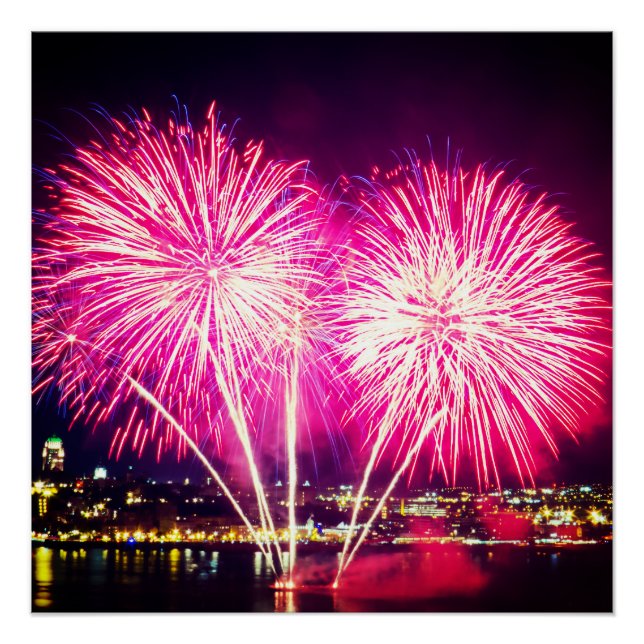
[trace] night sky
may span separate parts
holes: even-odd
[[[91,104],[95,102],[114,114],[144,105],[153,115],[166,117],[176,104],[173,95],[187,105],[193,120],[199,121],[214,98],[225,122],[241,119],[235,127],[239,138],[265,139],[272,157],[310,160],[317,178],[330,184],[340,175],[366,175],[373,164],[393,165],[393,153],[411,147],[427,158],[430,147],[439,162],[460,149],[466,168],[483,161],[509,163],[509,174],[521,174],[525,182],[556,195],[565,215],[577,224],[574,233],[595,243],[609,278],[612,264],[612,38],[610,34],[497,34],[367,33],[247,34],[134,34],[130,33],[70,34],[33,34],[33,163],[36,168],[57,163],[71,147],[52,136],[55,127],[80,144],[87,127],[77,112],[92,117]],[[100,460],[114,473],[131,464],[152,476],[204,476],[199,464],[143,461],[125,453],[119,466],[107,460],[109,437],[104,429],[93,435],[79,424],[70,433],[53,400],[33,411],[33,474],[41,468],[39,454],[44,439],[55,430],[65,441],[70,473],[90,472]],[[606,408],[596,411],[578,443],[562,438],[560,460],[542,471],[538,481],[609,482],[612,477],[612,380],[605,387]],[[35,186],[34,206],[41,198]]]

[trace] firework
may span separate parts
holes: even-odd
[[[44,375],[54,358],[63,358],[64,369],[39,378],[70,389],[64,380],[74,374],[74,383],[89,380],[88,365],[103,374],[100,409],[93,412],[96,424],[119,415],[122,407],[129,410],[115,431],[112,447],[118,455],[128,441],[140,451],[155,438],[158,454],[172,446],[180,452],[210,438],[222,450],[222,408],[226,411],[245,454],[257,497],[263,534],[274,534],[274,526],[253,455],[253,428],[246,403],[254,384],[256,366],[273,354],[275,330],[289,321],[294,307],[307,305],[295,284],[307,277],[311,231],[316,224],[309,205],[316,193],[307,178],[305,164],[265,161],[261,144],[237,145],[217,122],[213,103],[203,129],[195,130],[190,123],[171,120],[165,130],[157,128],[149,114],[125,120],[110,119],[111,127],[96,143],[75,149],[72,161],[50,175],[56,203],[50,210],[34,260],[37,266],[65,266],[60,275],[36,276],[35,292],[45,292],[51,301],[36,324],[35,367]],[[92,337],[84,345],[84,359],[70,359],[46,333],[60,315],[59,300],[67,311],[66,291],[76,292],[83,306],[73,310],[74,323]],[[75,332],[57,336],[58,345],[65,347],[77,336]],[[76,396],[71,401],[81,407],[87,396]],[[39,351],[44,346],[54,347],[48,353]]]
[[[257,414],[265,419],[278,410],[282,412],[278,425],[284,427],[288,488],[287,500],[289,536],[289,578],[282,587],[294,588],[293,572],[296,560],[296,544],[297,528],[295,512],[295,498],[298,479],[298,461],[307,438],[315,466],[315,452],[320,446],[321,425],[326,431],[326,438],[330,442],[334,458],[338,459],[343,445],[337,445],[345,436],[336,430],[336,413],[347,393],[338,375],[335,358],[337,344],[330,321],[335,315],[330,305],[332,295],[342,281],[342,262],[331,245],[331,240],[336,241],[346,233],[346,226],[329,226],[329,217],[335,206],[325,196],[321,196],[315,210],[320,220],[324,219],[327,225],[316,229],[315,236],[310,239],[311,253],[308,260],[308,271],[299,271],[300,277],[293,283],[300,295],[300,300],[293,303],[289,316],[276,330],[272,362],[262,376],[267,382],[266,391],[281,393],[281,402],[270,395],[260,398]]]
[[[34,350],[33,370],[34,374],[33,393],[40,400],[51,397],[57,390],[58,405],[63,411],[72,410],[71,427],[82,413],[90,417],[101,405],[100,393],[106,378],[106,371],[97,369],[90,355],[92,338],[88,330],[79,320],[84,305],[82,299],[73,287],[66,286],[59,290],[48,288],[51,281],[57,278],[51,267],[36,266],[39,284],[34,290],[32,339]]]
[[[507,181],[502,170],[442,171],[411,156],[408,165],[355,186],[361,220],[340,262],[317,226],[332,208],[312,185],[304,163],[267,162],[261,144],[239,145],[217,121],[213,104],[203,128],[196,131],[188,121],[173,120],[162,130],[148,114],[117,120],[94,143],[75,149],[72,160],[49,174],[53,197],[34,257],[34,392],[42,396],[59,389],[59,403],[94,425],[109,421],[115,428],[111,449],[118,456],[128,443],[140,453],[154,441],[159,456],[166,449],[192,450],[209,470],[244,521],[277,576],[271,546],[281,567],[282,555],[255,456],[262,423],[255,425],[259,410],[280,409],[288,474],[289,571],[278,587],[292,588],[296,553],[295,496],[302,428],[315,408],[326,421],[331,399],[345,395],[335,363],[346,365],[344,374],[361,391],[354,418],[367,419],[367,456],[335,582],[352,561],[391,490],[405,473],[411,476],[425,449],[431,469],[453,483],[463,460],[472,461],[481,487],[500,482],[500,470],[508,459],[521,481],[535,482],[534,448],[543,443],[556,455],[556,426],[574,435],[586,410],[600,400],[607,330],[604,288],[589,245],[576,238],[544,194],[536,197],[519,181]],[[208,440],[222,454],[232,434],[241,446],[257,500],[261,532],[255,529],[202,450]],[[381,458],[393,462],[392,480],[351,548],[366,487]]]
[[[508,457],[522,483],[526,478],[533,482],[535,445],[544,444],[556,455],[555,429],[557,425],[574,435],[586,410],[600,402],[599,388],[604,379],[601,362],[606,354],[607,306],[602,294],[608,284],[599,277],[589,245],[576,238],[544,194],[536,197],[519,181],[507,181],[502,170],[488,172],[482,165],[469,174],[458,166],[452,171],[441,171],[434,162],[422,163],[411,154],[409,164],[356,187],[363,217],[353,245],[354,262],[349,270],[350,292],[341,306],[341,349],[348,364],[347,374],[359,382],[362,393],[359,410],[371,419],[371,450],[358,493],[338,575],[343,571],[367,482],[379,459],[387,453],[395,463],[406,462],[411,476],[420,454],[418,447],[434,415],[446,410],[426,439],[431,455],[430,468],[441,472],[447,481],[455,481],[460,462],[472,460],[480,485],[500,484],[499,459]]]
[[[128,378],[129,381],[139,394],[143,398],[158,410],[165,419],[173,428],[188,444],[208,471],[209,471],[232,505],[235,510],[240,516],[262,552],[266,557],[273,572],[277,577],[277,572],[274,566],[271,553],[265,547],[262,539],[256,532],[254,528],[231,492],[219,474],[194,442],[190,436],[154,397],[154,396],[133,379]]]

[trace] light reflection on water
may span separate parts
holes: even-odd
[[[87,576],[88,580],[92,585],[101,586],[105,583],[107,576],[108,561],[107,556],[107,552],[103,550],[91,550],[83,555],[83,559],[87,557]]]
[[[51,594],[49,590],[53,580],[53,574],[52,563],[53,553],[50,549],[43,547],[38,547],[35,553],[35,569],[34,573],[35,591],[34,606],[41,608],[46,608],[52,605]]]
[[[225,587],[216,581],[221,574],[221,560],[219,552],[175,547],[152,549],[143,548],[59,547],[50,548],[43,546],[33,550],[33,574],[34,578],[33,603],[35,609],[75,610],[66,603],[72,602],[69,588],[78,586],[84,589],[79,595],[81,605],[86,599],[84,591],[93,588],[92,592],[108,594],[113,589],[131,589],[132,593],[137,586],[150,587],[157,593],[173,585],[186,588],[188,593],[193,592],[199,587],[205,593],[204,585],[218,584],[217,592],[221,593]],[[262,601],[270,600],[273,604],[273,591],[268,587],[273,578],[272,570],[265,556],[261,552],[247,553],[226,553],[225,577],[239,589],[240,584],[247,584],[264,594]],[[275,609],[288,611],[295,610],[292,594],[275,599]],[[214,603],[213,610],[248,610],[241,605],[239,609],[232,599],[221,609]],[[139,610],[150,609],[143,602]],[[55,582],[58,587],[52,593],[52,586]],[[99,604],[98,610],[109,610]],[[267,610],[263,605],[256,610]]]
[[[295,593],[291,592],[286,592],[280,591],[275,593],[275,612],[296,612],[295,601]]]
[[[168,561],[169,565],[170,579],[174,581],[178,581],[180,569],[181,563],[181,551],[177,548],[172,548],[168,554]]]
[[[139,575],[143,573],[145,564],[143,551],[139,550],[135,550],[133,561],[133,571],[135,575]]]
[[[488,549],[435,553],[379,554],[357,560],[347,577],[351,582],[342,592],[332,593],[318,586],[304,592],[275,591],[271,589],[273,574],[265,557],[260,552],[224,550],[218,551],[170,546],[159,548],[140,547],[114,548],[95,546],[77,547],[62,545],[54,547],[39,546],[33,548],[33,611],[224,611],[270,611],[283,612],[316,611],[410,610],[523,610],[529,605],[534,610],[610,610],[611,551],[594,552],[535,552],[496,548],[492,558]],[[326,572],[337,565],[335,553],[298,556],[297,570],[306,584],[323,584]],[[593,569],[594,590],[590,595],[586,592],[592,585],[580,582]],[[548,593],[529,594],[532,587],[549,589]],[[408,606],[409,593],[416,603]]]
[[[254,555],[254,573],[256,578],[260,578],[262,575],[262,561],[263,557],[261,552],[256,552]]]

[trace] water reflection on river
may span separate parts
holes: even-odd
[[[332,578],[337,562],[337,552],[302,552],[298,560],[301,581],[309,585],[306,592],[282,592],[271,589],[272,571],[261,552],[229,550],[218,551],[170,546],[161,548],[129,547],[121,549],[90,545],[83,547],[62,545],[53,547],[33,546],[33,611],[111,611],[115,612],[178,611],[318,612],[339,611],[611,611],[612,560],[610,547],[601,546],[556,550],[508,547],[480,548],[444,548],[422,552],[373,551],[357,558],[347,573],[342,591],[333,593],[320,584]]]

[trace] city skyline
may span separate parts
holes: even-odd
[[[213,479],[154,480],[130,471],[123,477],[110,476],[103,468],[97,468],[93,477],[72,477],[57,469],[46,471],[32,485],[33,527],[32,537],[35,541],[81,543],[149,543],[254,544],[255,538],[241,521]],[[612,541],[612,485],[577,484],[535,488],[510,488],[482,491],[466,486],[410,489],[402,486],[390,493],[367,539],[367,544],[458,543],[465,545],[516,543],[579,545]],[[302,543],[338,544],[346,538],[351,507],[358,492],[357,485],[315,486],[306,481],[298,485],[295,499],[297,539]],[[288,504],[288,488],[280,482],[266,488],[267,498],[278,520],[276,535],[282,541],[288,541],[288,527],[283,524]],[[238,501],[248,506],[251,521],[258,522],[258,507],[253,505],[252,490],[239,481],[229,483]],[[364,498],[365,508],[377,506],[383,489],[374,488],[366,491]]]

